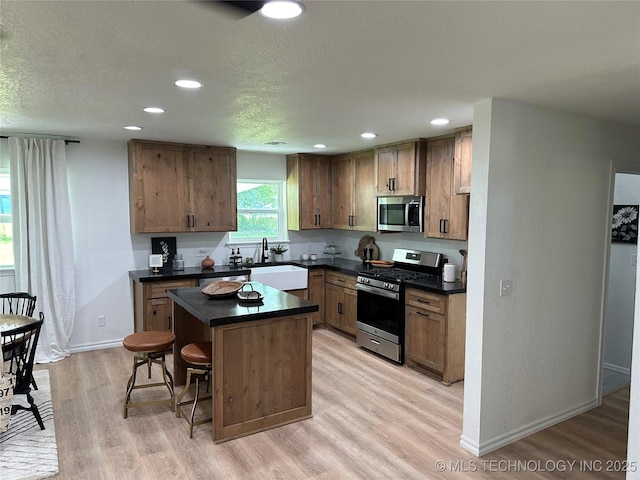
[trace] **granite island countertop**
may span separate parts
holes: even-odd
[[[167,290],[168,297],[194,317],[210,327],[242,322],[314,312],[319,310],[319,306],[313,302],[307,301],[295,296],[258,282],[251,282],[255,290],[263,294],[262,303],[244,303],[239,301],[235,295],[228,297],[215,299],[203,294],[200,287]]]

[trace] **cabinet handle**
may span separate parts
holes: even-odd
[[[393,186],[392,190],[395,191],[396,189],[396,178],[394,177],[392,178]]]
[[[191,215],[192,221],[192,228],[195,228],[195,215]]]
[[[318,214],[318,225],[321,225],[321,216],[322,215]]]
[[[417,302],[426,304],[430,304],[430,301],[424,300],[419,298],[415,300],[417,301]]]
[[[444,219],[444,232],[442,233],[448,234],[448,219]]]
[[[424,313],[420,311],[416,311],[417,314],[425,317],[429,317],[429,314]]]
[[[186,218],[187,228],[190,228],[190,215],[187,215]]]
[[[379,341],[372,338],[370,339],[371,343],[372,343],[376,345],[380,345],[380,342]]]
[[[341,314],[343,313],[342,308],[342,306],[343,304],[339,302],[338,305],[338,313]]]
[[[439,224],[439,233],[444,233],[443,230],[443,220],[441,217]]]

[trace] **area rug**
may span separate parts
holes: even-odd
[[[53,476],[59,472],[57,448],[55,434],[49,375],[47,370],[34,371],[34,377],[39,389],[31,391],[45,426],[45,430],[41,430],[31,411],[19,411],[13,416],[8,430],[0,435],[0,480],[32,480],[41,479]]]

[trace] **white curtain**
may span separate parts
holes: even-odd
[[[50,362],[62,359],[70,354],[70,341],[75,313],[75,286],[71,218],[67,178],[65,140],[9,137],[9,147],[16,291],[28,291],[37,296],[36,312],[43,311],[45,318],[39,339],[36,357],[36,362]]]

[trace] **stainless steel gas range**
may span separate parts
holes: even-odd
[[[443,257],[437,253],[403,249],[394,249],[392,268],[374,268],[360,272],[356,281],[357,299],[357,327],[356,344],[400,364],[404,363],[404,327],[405,319],[404,306],[405,282],[428,277],[442,277]]]

